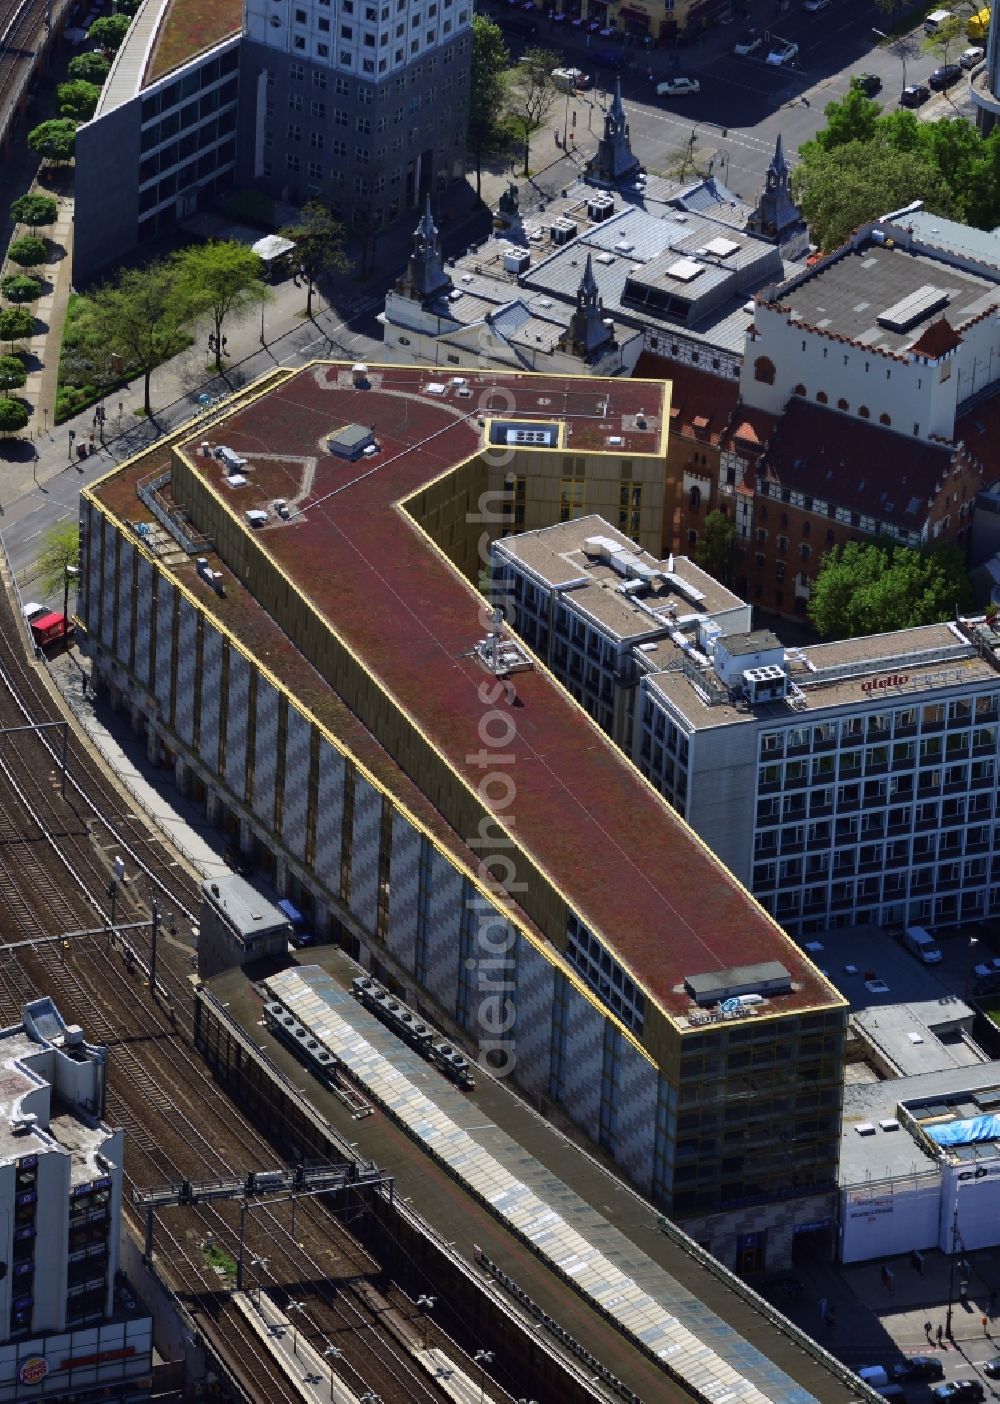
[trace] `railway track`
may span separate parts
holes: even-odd
[[[237,1175],[279,1163],[274,1149],[219,1088],[184,1035],[191,999],[184,957],[162,945],[159,967],[168,999],[152,1000],[144,986],[145,936],[139,931],[113,943],[101,934],[6,951],[0,946],[0,1004],[11,1019],[26,1000],[48,992],[91,1039],[107,1043],[111,1051],[107,1120],[126,1128],[126,1191],[159,1183]],[[59,794],[58,749],[44,732],[0,737],[0,927],[6,944],[111,924],[107,889],[111,854],[122,852],[141,879],[179,914],[194,919],[197,884],[174,867],[83,747],[71,736],[66,799]],[[335,1345],[343,1354],[337,1368],[359,1393],[374,1392],[388,1404],[440,1404],[443,1395],[412,1361],[405,1321],[415,1315],[412,1304],[327,1206],[315,1200],[298,1201],[293,1235],[286,1211],[259,1199],[247,1216],[246,1255],[267,1260],[265,1287],[280,1305],[294,1298],[304,1301],[297,1327],[322,1349]],[[208,1241],[237,1257],[238,1205],[216,1202],[157,1215],[157,1267],[201,1322],[252,1400],[297,1398],[225,1293],[204,1249]],[[32,666],[18,656],[19,638],[5,602],[0,604],[0,727],[62,719]],[[145,918],[133,887],[118,903],[116,925]],[[103,851],[96,838],[111,840]]]

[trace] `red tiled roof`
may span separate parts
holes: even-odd
[[[726,379],[697,368],[643,351],[635,368],[635,375],[668,380],[671,384],[671,430],[718,444],[739,401],[739,380],[735,377]]]
[[[1000,480],[1000,391],[978,404],[955,422],[955,440],[964,442],[969,451],[982,466],[984,485],[990,486]]]
[[[473,791],[483,776],[469,760],[482,751],[483,671],[469,652],[482,636],[481,598],[436,552],[399,502],[426,482],[477,452],[481,432],[468,410],[493,394],[537,419],[539,398],[570,415],[578,445],[598,403],[608,396],[608,413],[617,421],[654,402],[648,382],[467,373],[472,400],[432,399],[423,389],[434,373],[391,366],[372,371],[373,389],[354,389],[344,368],[309,367],[227,419],[214,435],[251,459],[251,482],[231,501],[234,517],[279,495],[293,501],[301,488],[301,458],[321,451],[325,435],[338,425],[374,423],[382,451],[373,463],[346,464],[321,452],[302,514],[258,533],[255,539],[319,610],[377,680],[381,691],[408,714]],[[791,971],[796,989],[781,1006],[793,1010],[839,1000],[834,990],[587,717],[541,670],[515,675],[516,702],[509,707],[513,736],[504,742],[516,791],[512,807],[502,815],[520,846],[668,1011],[682,1012],[690,1001],[676,988],[686,974],[778,958]],[[192,459],[196,466],[218,481],[222,468],[212,460]]]
[[[949,472],[951,451],[948,445],[932,444],[809,402],[793,396],[773,434],[759,471],[785,488],[800,491],[849,510],[894,523],[913,531],[919,530],[927,514],[927,500],[936,497],[938,486]]]
[[[962,338],[954,329],[945,317],[941,317],[927,328],[916,342],[909,347],[911,353],[932,358],[937,358],[945,355],[962,344]]]

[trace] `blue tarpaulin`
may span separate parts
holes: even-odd
[[[294,905],[291,901],[284,899],[277,903],[278,908],[286,917],[296,930],[300,929],[304,924],[304,920],[302,914]]]
[[[982,1115],[973,1118],[926,1127],[927,1134],[939,1145],[958,1145],[1000,1139],[1000,1115]]]

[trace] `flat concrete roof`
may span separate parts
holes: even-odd
[[[775,304],[785,310],[795,322],[884,352],[900,353],[919,340],[930,324],[943,316],[957,329],[1000,301],[1000,291],[995,282],[924,255],[869,242],[857,250],[851,250],[818,267],[775,295]],[[945,299],[905,330],[895,330],[877,319],[926,288],[936,290]]]
[[[283,497],[296,507],[290,522],[273,519],[253,538],[360,660],[386,696],[413,719],[462,781],[476,792],[481,777],[467,762],[478,751],[483,669],[469,653],[482,637],[481,596],[436,553],[400,501],[481,451],[483,431],[476,421],[497,411],[536,422],[542,410],[565,421],[571,448],[602,448],[609,432],[626,432],[641,407],[651,431],[636,431],[660,445],[658,413],[666,404],[666,390],[649,382],[458,371],[467,384],[429,393],[441,372],[395,366],[369,367],[368,388],[355,388],[349,365],[318,363],[279,380],[269,392],[241,403],[213,427],[212,441],[227,444],[250,461],[249,484],[237,492],[225,486],[222,464],[195,455],[202,428],[187,445],[192,465],[217,490],[241,529],[250,533],[243,514]],[[789,969],[793,988],[768,1013],[838,1006],[840,998],[778,926],[580,708],[540,669],[516,674],[516,735],[509,745],[517,777],[516,835],[519,845],[668,1014],[684,1016],[691,1004],[679,983],[686,972],[779,958]],[[265,666],[284,672],[283,656],[296,648],[228,574],[225,602],[204,585],[198,591],[208,613],[217,612]],[[333,426],[349,422],[374,423],[382,451],[373,462],[351,465],[323,454],[323,440]],[[134,519],[137,500],[114,473],[92,490]],[[198,579],[191,564],[184,583]]]

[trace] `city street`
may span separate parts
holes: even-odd
[[[767,40],[753,56],[738,56],[732,51],[744,27],[741,21],[717,27],[675,51],[637,47],[599,38],[541,19],[537,35],[530,40],[507,34],[514,55],[533,45],[555,49],[567,63],[591,74],[594,84],[581,101],[605,103],[615,72],[601,58],[613,52],[622,56],[622,95],[630,114],[632,149],[649,171],[666,172],[677,153],[688,145],[694,127],[700,169],[717,150],[715,169],[739,196],[752,201],[761,183],[780,131],[792,161],[799,146],[824,125],[824,107],[847,93],[852,75],[868,71],[880,77],[883,86],[878,98],[887,112],[894,109],[904,82],[904,65],[893,52],[877,46],[871,30],[887,22],[871,0],[838,0],[816,15],[796,6],[782,14],[758,0],[750,5],[751,19],[765,35],[799,44],[798,68],[771,67],[766,62]],[[925,119],[967,113],[965,80],[952,91],[954,106],[943,96],[934,96],[918,114]],[[922,29],[914,34],[916,52],[905,64],[905,83],[924,82],[942,58],[919,51]],[[699,79],[700,94],[663,99],[654,95],[655,82],[672,74]],[[501,24],[511,12],[506,5],[493,5],[491,13]],[[593,131],[598,131],[600,113],[591,113]],[[587,126],[587,117],[578,115],[581,130]]]

